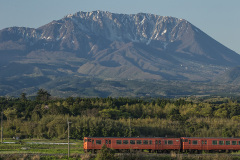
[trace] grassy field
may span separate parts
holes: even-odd
[[[68,145],[66,140],[47,140],[43,139],[39,140],[35,139],[21,140],[16,141],[8,139],[5,139],[3,144],[0,144],[0,159],[8,159],[8,158],[5,157],[12,157],[10,159],[19,159],[19,157],[25,157],[24,159],[28,159],[30,158],[26,158],[28,154],[29,155],[37,155],[40,157],[45,157],[43,156],[50,157],[46,159],[49,159],[51,156],[56,157],[62,157],[61,159],[67,158],[68,150]],[[83,141],[81,140],[71,140],[70,143],[70,155],[74,157],[76,157],[83,153],[84,153],[83,148]],[[9,144],[5,142],[7,142],[12,142]],[[37,159],[41,159],[39,158],[34,158]],[[14,142],[15,144],[11,143]]]

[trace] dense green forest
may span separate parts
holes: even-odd
[[[40,89],[37,94],[33,99],[29,99],[24,92],[18,98],[0,97],[0,108],[3,114],[3,138],[17,137],[24,138],[33,138],[62,139],[67,138],[67,118],[71,123],[70,128],[71,138],[77,139],[81,139],[85,136],[146,136],[159,136],[178,137],[182,136],[207,137],[240,137],[239,123],[240,121],[240,98],[211,97],[203,98],[189,97],[177,99],[149,98],[148,99],[126,98],[121,97],[117,98],[75,98],[71,97],[65,98],[60,98],[52,97],[46,90]]]

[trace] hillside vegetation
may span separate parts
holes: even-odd
[[[71,122],[70,131],[72,139],[81,139],[85,136],[113,136],[117,137],[122,136],[149,136],[161,136],[178,137],[183,136],[206,137],[240,137],[239,123],[240,119],[240,98],[220,98],[222,97],[200,98],[192,97],[177,99],[149,99],[111,98],[112,97],[104,98],[52,98],[47,91],[40,89],[37,94],[35,99],[31,100],[26,98],[26,94],[22,93],[19,98],[14,98],[0,97],[0,106],[3,113],[3,134],[5,138],[17,137],[24,138],[32,138],[63,139],[67,138],[67,119]]]

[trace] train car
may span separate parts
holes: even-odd
[[[204,138],[198,137],[181,137],[181,141],[182,147],[181,145],[182,149],[182,152],[199,152],[203,150],[207,149],[207,146],[209,142]]]
[[[99,137],[85,137],[84,140],[84,151],[87,152],[96,152],[96,151],[101,149],[104,144],[107,148],[109,148],[114,149],[120,152],[130,151],[131,150],[135,150],[140,151],[147,150],[150,152],[163,152],[176,151],[180,151],[181,147],[180,138],[174,138],[156,137],[152,138],[146,137]]]
[[[240,138],[207,138],[201,137],[181,137],[182,149],[183,152],[187,152],[185,151],[192,152],[198,152],[203,151],[210,152],[214,151],[215,152],[221,152],[236,151],[240,150]]]

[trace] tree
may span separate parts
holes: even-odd
[[[221,108],[217,110],[214,112],[214,117],[227,118],[227,116],[228,114],[226,109],[225,108]]]
[[[99,115],[100,113],[101,117],[106,118],[110,118],[115,120],[119,118],[120,116],[121,111],[120,111],[116,109],[110,109],[112,108],[108,109],[104,109],[101,111],[99,111]]]
[[[49,100],[51,95],[45,90],[43,89],[39,89],[37,93],[37,95],[36,100],[39,101],[48,101]]]
[[[21,93],[20,98],[23,102],[24,101],[28,98],[26,98],[26,93]]]
[[[7,109],[3,111],[4,115],[8,118],[6,119],[9,120],[13,119],[17,117],[17,110],[15,108],[11,109],[12,108],[7,108]]]

